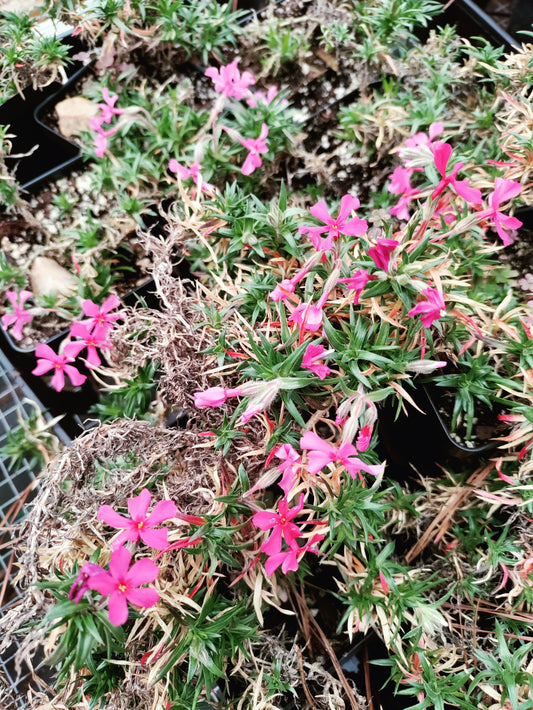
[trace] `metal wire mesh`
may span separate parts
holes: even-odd
[[[40,467],[28,459],[11,466],[9,461],[0,458],[0,529],[20,519],[25,515],[25,509],[34,494],[34,484]],[[20,426],[20,418],[28,419],[35,406],[40,407],[40,403],[22,380],[4,354],[0,350],[0,449],[8,442],[8,433]],[[27,707],[24,697],[30,680],[29,668],[22,669],[22,673],[17,677],[14,658],[17,648],[13,643],[0,657],[0,708],[22,708]],[[17,599],[17,592],[9,583],[12,560],[12,553],[8,535],[1,529],[0,534],[0,587],[4,588],[4,605],[0,609],[0,623],[10,604]],[[53,431],[65,444],[69,439],[60,428],[56,426]]]

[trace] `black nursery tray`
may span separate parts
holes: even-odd
[[[439,388],[426,385],[419,385],[408,392],[419,409],[404,401],[404,410],[396,417],[397,399],[385,401],[379,408],[379,435],[384,448],[383,455],[387,460],[387,474],[402,478],[412,466],[427,475],[440,475],[441,471],[438,465],[451,461],[475,460],[488,456],[498,445],[498,441],[490,439],[475,445],[468,445],[457,440],[450,431],[440,412],[440,399],[442,392]]]
[[[446,0],[444,16],[437,18],[437,25],[442,25],[444,20],[450,24],[456,24],[459,32],[462,36],[470,38],[482,37],[496,46],[503,46],[507,52],[521,44],[527,38],[519,33],[523,31],[531,31],[531,23],[533,23],[533,2],[529,0],[509,0],[499,3],[502,10],[501,14],[492,9],[496,4],[487,0],[454,0],[450,3]]]
[[[41,117],[49,107],[61,100],[64,96],[88,69],[88,65],[74,60],[67,70],[68,81],[64,84],[55,82],[45,88],[36,90],[30,87],[24,90],[22,95],[16,95],[0,106],[0,124],[10,126],[9,133],[14,136],[9,139],[12,145],[11,154],[4,157],[6,165],[12,172],[23,190],[33,192],[52,178],[71,171],[83,162],[80,147],[43,123]],[[76,38],[69,37],[65,40],[72,48],[72,55],[84,48]]]

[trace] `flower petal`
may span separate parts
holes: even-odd
[[[32,374],[39,376],[44,374],[50,371],[54,367],[53,363],[48,360],[41,359],[37,361],[37,365],[33,371],[32,369]]]
[[[109,573],[116,579],[123,579],[128,571],[131,560],[131,553],[126,547],[120,547],[113,551],[109,564]]]
[[[87,585],[89,588],[97,591],[104,595],[112,594],[117,589],[117,582],[109,572],[102,570],[100,573],[92,574],[87,578]]]
[[[170,500],[158,501],[154,507],[151,514],[146,519],[146,525],[152,526],[175,517],[177,510],[176,504]]]
[[[359,208],[360,202],[357,198],[349,194],[345,194],[341,199],[340,208],[337,220],[340,225],[344,225],[349,214],[353,211]],[[345,233],[345,229],[341,228],[341,232]]]
[[[164,550],[168,545],[168,530],[165,528],[160,529],[142,528],[139,532],[140,539],[148,546],[158,550]]]
[[[134,605],[146,608],[149,608],[155,605],[159,600],[159,593],[153,588],[145,588],[141,589],[135,589],[129,590],[126,594],[127,600]]]
[[[144,584],[153,582],[157,577],[160,571],[158,566],[150,558],[143,558],[133,564],[126,576],[126,582],[133,587],[136,587]]]
[[[138,496],[128,499],[127,503],[128,509],[132,519],[137,522],[146,521],[147,512],[151,501],[151,495],[148,489],[143,488]]]
[[[310,208],[310,213],[316,218],[320,220],[326,224],[328,224],[334,221],[329,212],[327,206],[326,202],[323,200],[321,200]]]
[[[253,524],[263,530],[268,530],[278,524],[279,520],[279,515],[272,511],[260,511],[255,513],[252,519]]]
[[[121,592],[117,591],[115,593],[111,594],[108,607],[109,620],[114,626],[119,626],[125,623],[128,618],[128,608],[125,594]]]
[[[132,522],[130,519],[119,514],[109,505],[104,505],[99,508],[97,515],[97,518],[103,521],[112,527],[117,528],[126,528],[130,526]]]

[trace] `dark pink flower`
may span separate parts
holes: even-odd
[[[516,218],[506,215],[499,211],[500,204],[516,197],[521,192],[521,184],[518,182],[501,178],[496,178],[494,185],[495,189],[488,197],[489,208],[478,213],[478,218],[487,218],[492,220],[498,234],[506,247],[512,240],[506,230],[515,230],[522,226],[522,222]]]
[[[198,189],[203,191],[210,192],[214,189],[214,185],[207,183],[201,179],[200,170],[200,165],[198,161],[193,162],[190,168],[187,168],[174,159],[171,159],[168,166],[169,170],[179,175],[182,180],[185,180],[189,178],[193,179]]]
[[[418,132],[411,137],[405,140],[405,147],[412,148],[422,145],[427,145],[431,144],[434,138],[444,131],[444,124],[441,122],[433,122],[429,127],[429,135],[423,132]]]
[[[200,407],[215,406],[219,406],[225,402],[230,397],[242,395],[243,393],[240,388],[232,389],[226,389],[216,386],[201,392],[194,393],[195,406]]]
[[[110,313],[120,305],[120,300],[116,295],[112,294],[104,301],[101,307],[89,299],[85,299],[82,303],[82,310],[85,316],[89,316],[89,320],[81,321],[85,324],[88,324],[90,330],[99,329],[104,335],[113,329],[113,322],[123,317],[123,312]]]
[[[389,264],[392,253],[399,244],[399,242],[393,239],[383,238],[379,238],[376,245],[368,250],[368,256],[370,256],[374,262],[376,266],[386,272],[388,272]]]
[[[308,330],[314,332],[318,331],[322,325],[323,317],[323,312],[320,306],[305,302],[298,305],[290,316],[288,320],[298,324],[302,330]]]
[[[103,328],[95,328],[92,333],[82,322],[74,322],[70,329],[71,337],[80,338],[82,342],[78,341],[74,345],[80,346],[76,355],[87,347],[87,356],[86,360],[89,367],[97,367],[101,365],[101,361],[96,348],[104,350],[109,348],[106,334]]]
[[[369,425],[364,425],[360,430],[358,434],[356,442],[356,446],[357,450],[361,452],[366,451],[370,443],[372,436],[373,431],[373,427]]]
[[[323,358],[325,349],[323,345],[313,345],[311,342],[307,347],[302,360],[302,367],[310,370],[318,376],[322,380],[329,375],[331,371],[329,367],[323,363],[317,362]]]
[[[113,116],[123,114],[126,110],[117,108],[115,106],[118,97],[117,93],[111,96],[107,87],[102,88],[102,95],[105,103],[99,103],[98,106],[101,110],[101,118],[104,123],[111,123]]]
[[[5,314],[2,318],[2,326],[5,331],[12,325],[14,326],[11,331],[14,338],[20,341],[23,337],[22,329],[24,324],[32,321],[33,317],[31,313],[23,308],[25,301],[33,295],[31,291],[25,290],[21,290],[18,295],[15,291],[10,290],[5,293],[13,308],[14,312]]]
[[[273,531],[267,540],[261,545],[261,551],[269,555],[277,554],[281,551],[282,543],[282,538],[290,546],[296,543],[296,539],[301,535],[301,529],[294,523],[290,521],[299,514],[303,508],[304,502],[304,494],[302,493],[296,506],[290,508],[286,497],[280,500],[278,504],[279,514],[272,511],[262,511],[258,512],[254,515],[252,520],[255,525],[263,530],[268,530],[273,529]]]
[[[453,188],[457,194],[464,198],[467,202],[475,204],[481,204],[482,198],[480,190],[470,187],[468,180],[457,180],[456,177],[459,170],[463,167],[463,163],[459,162],[452,168],[452,172],[448,175],[446,175],[447,166],[452,152],[452,148],[449,144],[437,141],[430,145],[434,158],[435,165],[442,178],[431,195],[431,199],[434,200],[449,186]]]
[[[108,145],[107,138],[116,133],[118,129],[116,128],[111,128],[107,130],[100,129],[97,133],[93,141],[93,145],[95,148],[95,154],[97,158],[102,158],[108,149]]]
[[[254,172],[254,170],[262,165],[262,161],[260,154],[268,153],[268,147],[266,141],[269,130],[267,124],[263,123],[258,138],[254,139],[241,139],[240,142],[249,152],[242,166],[241,171],[244,175],[248,175]]]
[[[125,623],[128,617],[127,601],[134,605],[146,608],[154,606],[159,600],[159,593],[153,587],[140,589],[142,585],[155,581],[159,573],[159,568],[151,559],[145,558],[137,561],[130,568],[131,554],[125,547],[119,547],[112,552],[109,564],[109,571],[103,570],[99,573],[91,574],[87,581],[88,587],[99,592],[105,596],[109,595],[109,620],[114,626],[119,626]]]
[[[341,463],[354,479],[357,474],[360,478],[360,471],[362,470],[373,475],[380,475],[384,469],[384,464],[374,465],[367,464],[357,457],[357,449],[351,444],[347,442],[343,443],[338,447],[325,441],[312,431],[308,431],[300,438],[300,447],[305,450],[308,450],[308,462],[307,467],[310,474],[317,474],[323,468],[330,463]]]
[[[35,353],[38,359],[36,368],[31,373],[38,376],[45,374],[53,369],[54,373],[51,382],[54,389],[59,392],[65,387],[65,373],[69,378],[74,386],[80,386],[86,381],[87,377],[81,373],[69,363],[73,362],[78,353],[78,344],[72,343],[68,343],[64,348],[62,353],[56,354],[48,344],[41,344],[37,346]]]
[[[323,226],[312,226],[304,225],[299,228],[299,233],[308,235],[317,251],[327,251],[331,249],[334,241],[342,234],[349,236],[360,236],[368,230],[368,223],[358,217],[348,218],[350,214],[360,206],[360,201],[351,195],[347,194],[342,197],[338,217],[332,217],[329,212],[325,201],[321,200],[310,208],[311,215],[325,223]],[[327,236],[323,239],[321,235],[327,231]]]
[[[284,279],[280,284],[276,285],[273,291],[269,294],[274,301],[278,302],[281,300],[285,301],[295,290],[295,285],[293,280]]]
[[[70,590],[68,596],[68,598],[78,604],[84,595],[89,589],[88,581],[90,576],[95,575],[93,574],[104,572],[103,568],[96,564],[88,562],[83,565]]]
[[[253,108],[257,107],[259,101],[269,105],[274,99],[277,95],[278,91],[277,86],[273,85],[268,90],[266,95],[262,92],[251,92],[246,102],[249,106]]]
[[[354,304],[358,304],[360,296],[366,285],[369,280],[374,280],[378,277],[369,275],[367,271],[363,269],[360,269],[348,278],[339,278],[339,283],[343,283],[348,290],[355,290],[354,300]]]
[[[248,92],[248,86],[255,84],[255,79],[250,72],[245,71],[241,74],[237,66],[239,59],[234,59],[231,63],[225,66],[221,66],[219,70],[214,67],[210,67],[205,71],[205,75],[211,78],[214,83],[215,90],[229,98],[232,97],[241,100]]]
[[[433,321],[442,317],[446,314],[445,303],[441,294],[436,290],[429,287],[422,292],[427,297],[427,301],[419,301],[409,312],[407,317],[413,317],[416,315],[421,315],[421,320],[425,328],[431,327]]]
[[[284,444],[276,450],[275,455],[283,461],[277,467],[279,471],[283,472],[282,480],[279,484],[287,497],[296,483],[298,478],[298,472],[301,466],[301,457],[291,444]]]
[[[394,206],[389,209],[389,213],[401,220],[408,221],[410,216],[408,208],[408,203],[421,192],[420,190],[411,187],[410,180],[411,175],[415,172],[415,168],[405,168],[399,165],[390,176],[390,183],[387,188],[389,192],[401,195],[399,202]]]
[[[175,516],[177,512],[176,504],[172,501],[168,500],[159,501],[154,507],[152,513],[148,516],[148,510],[151,500],[151,494],[147,489],[143,489],[137,497],[128,498],[127,504],[131,518],[127,518],[119,514],[109,505],[101,506],[98,512],[98,518],[114,528],[124,528],[124,532],[118,535],[113,544],[114,549],[127,541],[137,542],[139,539],[147,545],[155,549],[165,549],[168,544],[167,540],[168,530],[164,528],[155,530],[155,526]]]
[[[315,534],[306,544],[301,547],[295,542],[292,546],[282,552],[276,553],[270,556],[265,563],[265,573],[270,577],[280,565],[284,574],[290,571],[295,571],[298,569],[300,560],[306,551],[309,551],[318,554],[318,550],[312,546],[324,539],[325,536],[321,534]]]

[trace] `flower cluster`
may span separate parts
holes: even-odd
[[[160,599],[156,588],[143,586],[153,583],[159,575],[159,568],[152,559],[146,557],[136,560],[132,565],[132,552],[123,544],[127,542],[136,543],[140,541],[149,547],[159,550],[168,548],[168,528],[155,528],[159,524],[175,517],[177,510],[175,503],[169,500],[159,501],[148,515],[148,511],[151,501],[151,493],[144,488],[137,497],[129,498],[127,502],[130,518],[121,515],[108,505],[102,506],[98,512],[98,518],[111,526],[124,530],[114,540],[112,552],[107,570],[96,564],[89,562],[83,565],[70,590],[69,598],[76,603],[80,602],[86,592],[93,589],[108,598],[109,621],[116,626],[124,624],[128,618],[128,602],[138,607],[149,608],[155,605]]]
[[[73,364],[82,351],[86,349],[87,353],[85,360],[89,369],[101,366],[101,360],[97,350],[106,351],[110,346],[108,336],[113,327],[114,322],[123,316],[120,312],[112,312],[121,304],[117,296],[111,294],[100,307],[90,299],[85,299],[82,303],[82,312],[88,318],[73,323],[70,328],[70,340],[62,345],[61,351],[57,353],[47,344],[39,344],[36,349],[37,365],[32,373],[38,376],[43,375],[53,370],[53,375],[51,381],[52,387],[58,392],[62,391],[65,385],[65,375],[67,375],[74,386],[80,386],[86,381],[87,376],[79,372]]]

